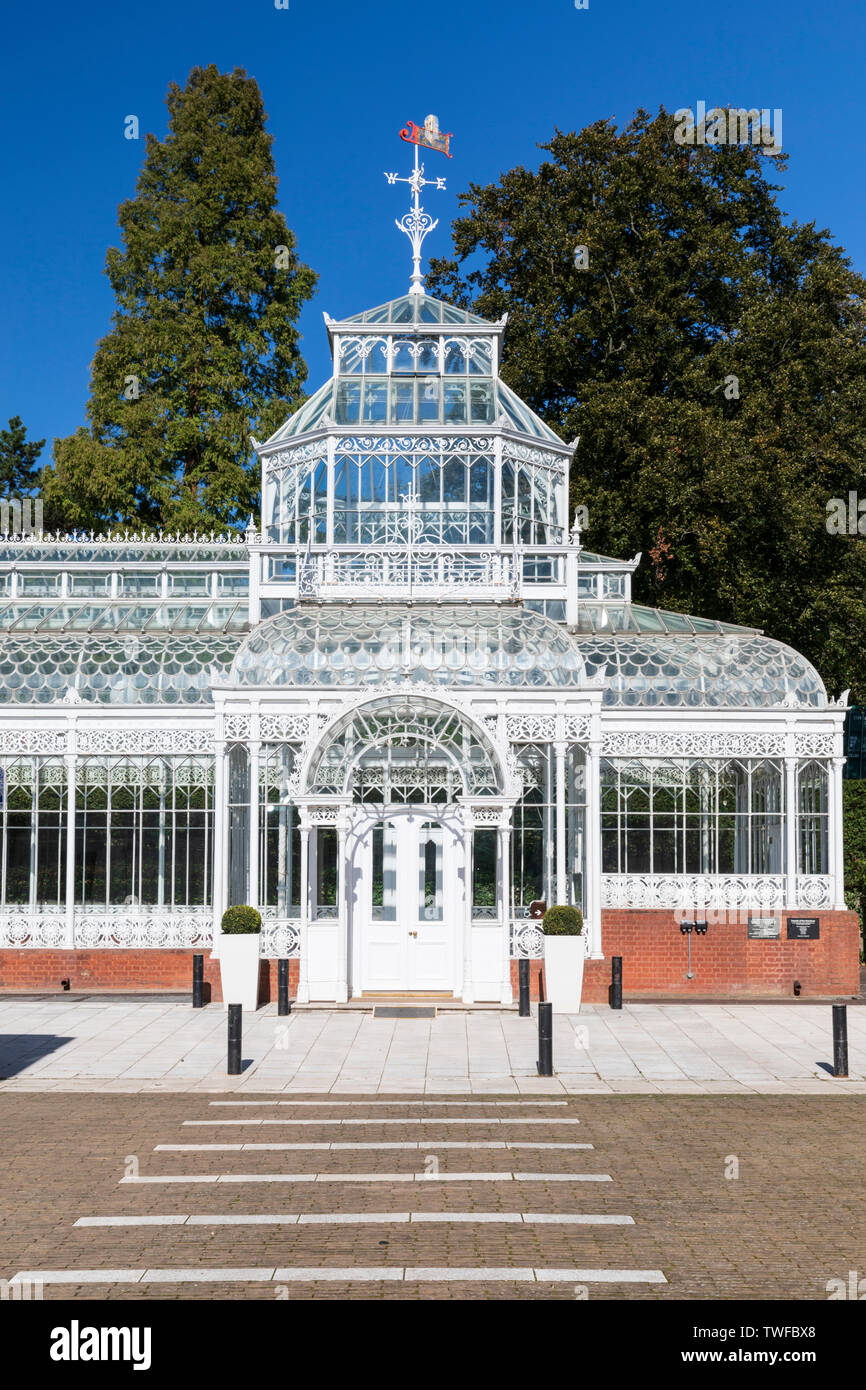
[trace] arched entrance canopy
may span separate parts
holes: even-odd
[[[341,716],[327,729],[309,757],[301,778],[301,796],[348,795],[379,779],[382,785],[382,800],[452,800],[454,795],[502,797],[507,794],[509,781],[503,761],[491,738],[477,722],[447,702],[412,693],[372,697]],[[414,789],[414,795],[401,794],[401,789]]]

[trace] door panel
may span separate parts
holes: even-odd
[[[422,814],[398,815],[372,826],[366,843],[361,888],[363,926],[361,988],[368,991],[451,991],[454,987],[454,955],[456,926],[460,920],[457,871],[459,841],[453,829]]]
[[[398,858],[398,829],[393,821],[384,821],[373,826],[366,849],[366,871],[363,882],[365,929],[362,988],[390,991],[404,988],[405,962],[405,941],[397,910],[398,894],[397,870]]]

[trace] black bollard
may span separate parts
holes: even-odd
[[[289,987],[289,959],[278,959],[278,1016],[290,1015]]]
[[[192,1008],[199,1008],[203,1007],[203,1001],[204,978],[203,974],[204,956],[201,954],[193,954],[193,971]]]
[[[228,1053],[227,1074],[232,1075],[239,1075],[241,1071],[242,1028],[242,1004],[228,1004]]]
[[[833,1025],[834,1076],[848,1078],[848,1072],[847,1005],[832,1005]]]
[[[529,1017],[531,1013],[530,1006],[530,959],[519,959],[518,964],[519,990],[519,1017]]]
[[[622,1010],[622,958],[615,955],[612,959],[612,976],[610,996],[610,1008],[617,1010]]]
[[[540,1002],[538,1008],[538,1052],[537,1071],[540,1076],[553,1076],[553,1043],[552,1032],[553,1026],[552,1003],[548,1002]]]

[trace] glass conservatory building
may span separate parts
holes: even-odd
[[[585,996],[605,999],[612,955],[623,956],[626,993],[750,993],[856,993],[858,927],[843,898],[841,807],[843,703],[833,704],[809,661],[760,632],[633,604],[630,585],[637,563],[588,552],[566,512],[572,452],[499,378],[505,321],[491,322],[415,291],[408,296],[327,325],[334,375],[265,443],[255,443],[263,474],[261,521],[240,537],[8,536],[0,539],[0,979],[5,988],[187,988],[193,951],[219,954],[219,920],[228,903],[256,903],[264,916],[263,956],[289,957],[300,1002],[417,993],[510,1003],[519,957],[540,957],[542,905],[573,902],[584,911],[588,944]],[[707,932],[687,943],[682,922],[708,922]]]

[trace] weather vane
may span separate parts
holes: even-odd
[[[449,143],[453,133],[440,133],[436,116],[428,114],[422,128],[410,121],[405,129],[400,131],[400,138],[414,145],[414,169],[411,175],[404,178],[395,173],[386,172],[385,176],[389,184],[408,182],[413,195],[413,205],[409,213],[405,214],[402,219],[395,219],[395,225],[407,235],[412,246],[413,266],[410,288],[410,294],[424,294],[423,277],[420,270],[422,243],[427,234],[438,226],[438,221],[425,212],[420,203],[420,191],[425,186],[430,185],[440,189],[446,189],[445,179],[440,177],[430,180],[424,179],[424,165],[419,163],[418,151],[420,146],[441,152],[451,159]]]

